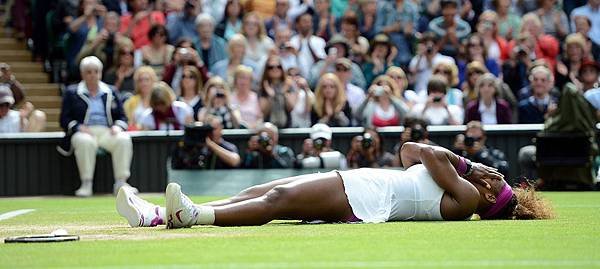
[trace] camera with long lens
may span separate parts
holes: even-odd
[[[467,147],[473,147],[475,142],[480,140],[478,139],[480,138],[477,138],[469,136],[465,136],[464,141],[464,145]]]
[[[213,130],[212,126],[199,123],[188,125],[185,126],[183,138],[178,142],[172,155],[171,162],[172,169],[211,169],[208,157],[210,154],[205,142],[206,138]]]
[[[361,144],[363,149],[368,149],[372,147],[373,145],[373,138],[371,134],[369,133],[364,133],[361,140]]]
[[[258,136],[258,143],[262,149],[268,150],[268,149],[271,145],[271,138],[267,132],[260,132]]]
[[[425,134],[423,129],[422,126],[418,125],[417,125],[411,128],[411,130],[410,137],[411,141],[415,142],[419,141],[423,139]]]
[[[324,138],[317,138],[313,140],[313,145],[314,149],[318,150],[322,150],[325,147],[326,141]]]

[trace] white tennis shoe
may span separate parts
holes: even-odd
[[[194,203],[185,195],[181,191],[181,187],[176,183],[169,183],[166,189],[166,207],[167,225],[167,229],[184,228],[188,228],[195,224],[198,217],[199,213]]]
[[[164,223],[163,219],[159,216],[160,207],[145,200],[135,195],[136,189],[126,186],[122,186],[117,193],[116,208],[119,214],[125,218],[126,218],[131,227],[153,227]]]

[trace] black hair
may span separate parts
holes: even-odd
[[[167,41],[168,41],[169,37],[169,34],[167,29],[164,25],[158,24],[154,24],[150,29],[148,33],[148,37],[150,40],[159,33],[162,32],[164,33]]]

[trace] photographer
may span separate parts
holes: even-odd
[[[218,118],[209,114],[204,121],[206,125],[202,126],[186,126],[186,131],[184,143],[180,143],[173,160],[173,168],[191,168],[214,169],[221,169],[234,168],[239,166],[241,159],[236,146],[222,138],[222,134],[223,126]]]
[[[285,168],[292,168],[295,160],[293,150],[288,147],[284,146],[278,144],[278,130],[276,126],[269,122],[265,122],[261,128],[259,128],[257,134],[251,137],[248,142],[248,148],[244,159],[243,168],[258,169]]]
[[[434,66],[441,62],[447,62],[456,63],[453,58],[438,53],[439,48],[437,44],[439,40],[432,32],[425,32],[421,37],[417,46],[417,54],[412,59],[409,65],[409,70],[412,76],[411,83],[414,83],[414,89],[417,94],[427,90],[427,83],[431,77]]]
[[[402,163],[401,161],[400,152],[403,145],[407,142],[413,142],[425,144],[430,145],[438,145],[429,139],[429,134],[427,128],[427,122],[421,119],[417,118],[406,118],[404,124],[404,130],[401,135],[400,142],[394,146],[394,167],[400,167]]]
[[[503,152],[497,149],[486,146],[486,134],[480,121],[470,121],[466,126],[465,134],[458,134],[455,140],[453,152],[470,160],[476,162],[495,168],[506,177],[509,171],[509,165]]]
[[[105,70],[109,70],[117,64],[116,60],[121,46],[133,43],[129,38],[118,32],[119,29],[120,19],[118,14],[114,12],[108,12],[104,20],[104,27],[99,32],[94,39],[88,40],[78,53],[76,62],[80,62],[84,58],[88,56],[96,56],[102,61]]]
[[[339,152],[331,148],[332,138],[332,132],[329,126],[323,123],[319,123],[312,126],[310,136],[310,138],[305,139],[303,145],[303,152],[297,155],[296,168],[318,168],[341,169],[343,170],[347,168],[347,162],[344,155]]]
[[[434,75],[427,84],[427,92],[428,94],[426,103],[419,103],[413,106],[409,114],[411,116],[421,118],[428,122],[431,125],[457,125],[462,124],[464,113],[462,108],[456,105],[448,104],[446,100],[446,95],[448,87],[446,78],[440,75]]]
[[[362,135],[355,136],[352,140],[350,149],[346,156],[348,161],[348,167],[353,169],[355,168],[368,167],[372,168],[387,167],[393,167],[394,157],[391,153],[383,151],[382,146],[381,138],[375,129],[366,129]]]

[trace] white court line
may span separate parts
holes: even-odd
[[[0,215],[0,221],[1,221],[15,217],[21,215],[29,213],[33,211],[35,211],[35,209],[21,209],[19,210],[11,211]]]
[[[492,267],[496,268],[517,267],[559,267],[563,268],[568,267],[583,268],[581,267],[596,268],[600,268],[600,260],[474,260],[470,261],[466,260],[433,261],[419,260],[407,260],[403,261],[361,261],[321,262],[317,261],[307,262],[287,262],[225,263],[180,264],[156,264],[151,267],[156,268],[203,268],[254,269],[271,269],[292,268],[296,269],[311,268],[407,268],[439,268],[443,267],[448,268],[471,268]],[[147,268],[149,265],[127,265],[128,268]],[[99,266],[93,268],[102,268],[107,269],[120,268],[123,266]]]

